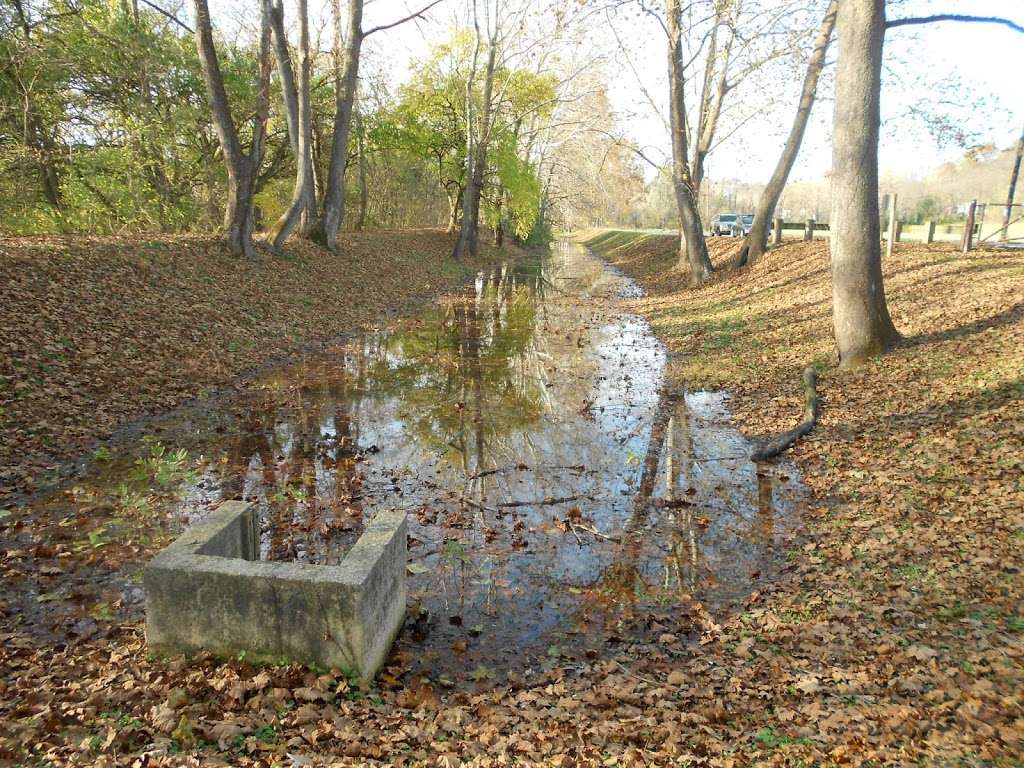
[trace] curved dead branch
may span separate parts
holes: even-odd
[[[805,407],[803,420],[794,428],[756,447],[751,455],[751,460],[756,462],[765,461],[777,456],[792,446],[799,439],[810,433],[816,424],[820,411],[820,404],[817,393],[816,384],[817,375],[815,369],[810,366],[803,371],[803,378],[805,389]]]

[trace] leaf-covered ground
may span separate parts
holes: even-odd
[[[438,231],[344,234],[339,257],[306,243],[294,243],[280,258],[264,254],[253,263],[232,257],[222,243],[209,238],[44,237],[0,239],[0,500],[36,488],[60,461],[72,458],[125,421],[164,409],[230,381],[238,374],[302,344],[334,338],[377,320],[383,312],[448,287],[466,276],[450,262],[452,238]]]
[[[855,371],[838,371],[832,361],[827,247],[820,243],[785,245],[743,272],[718,275],[708,287],[688,292],[673,269],[672,239],[611,234],[593,242],[610,260],[645,285],[650,296],[635,303],[677,356],[674,371],[686,387],[727,387],[738,423],[751,435],[789,428],[801,411],[799,372],[810,361],[819,367],[824,414],[818,429],[793,452],[813,499],[782,579],[752,597],[745,611],[718,624],[697,606],[685,615],[638,615],[603,657],[554,662],[545,671],[499,686],[483,672],[471,689],[402,684],[385,672],[376,688],[359,688],[339,675],[205,660],[160,662],[147,658],[141,624],[104,621],[80,641],[50,647],[33,640],[5,610],[0,641],[0,761],[30,765],[560,765],[1019,765],[1024,749],[1024,618],[1020,606],[1024,541],[1024,419],[1022,415],[1024,255],[1008,253],[955,254],[947,249],[900,246],[886,267],[890,306],[906,341],[896,352]],[[33,564],[25,552],[3,555],[4,574]],[[724,263],[735,243],[713,244],[716,261]],[[694,625],[700,629],[700,643],[686,640]]]

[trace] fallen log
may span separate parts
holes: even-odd
[[[756,462],[765,461],[777,456],[792,446],[797,440],[811,432],[817,422],[820,411],[820,404],[817,393],[816,384],[817,375],[815,368],[808,366],[803,373],[803,378],[805,389],[805,407],[803,420],[794,428],[756,447],[751,454],[751,460]]]

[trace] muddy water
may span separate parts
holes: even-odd
[[[410,616],[396,649],[396,667],[442,681],[503,674],[601,652],[602,647],[693,614],[695,601],[717,612],[735,605],[776,571],[801,492],[792,467],[755,472],[748,446],[730,421],[724,393],[688,392],[665,382],[666,353],[644,320],[624,310],[622,300],[639,295],[637,286],[573,244],[561,243],[550,255],[482,273],[462,294],[440,301],[415,318],[392,323],[353,342],[272,371],[221,407],[184,409],[157,423],[147,442],[129,450],[95,482],[118,490],[110,505],[128,507],[146,494],[118,477],[129,472],[174,486],[155,512],[174,533],[226,497],[256,502],[263,521],[263,558],[336,564],[376,511],[398,507],[409,511]],[[189,456],[176,464],[172,448],[186,448]],[[90,499],[104,494],[79,490]]]

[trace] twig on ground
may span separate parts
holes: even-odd
[[[645,683],[657,687],[661,687],[664,685],[652,680],[636,674],[632,672],[619,662],[613,659],[612,661],[620,668],[620,670],[628,676]]]

